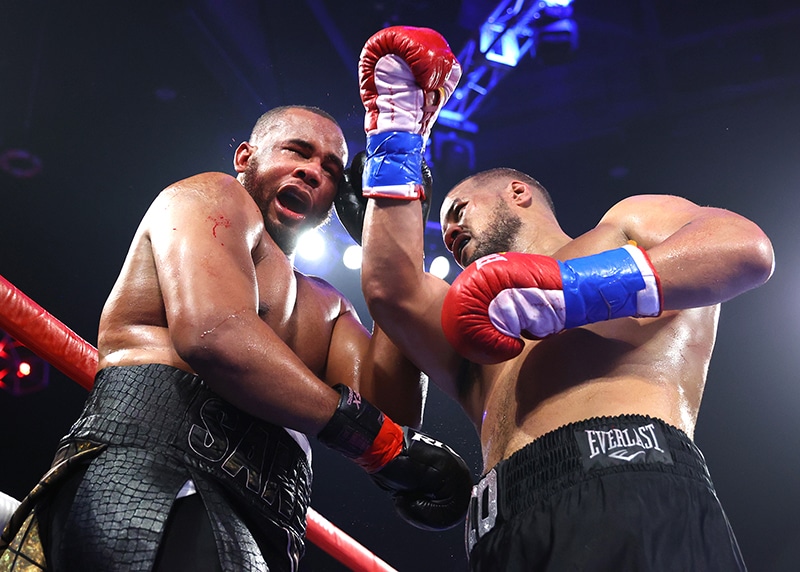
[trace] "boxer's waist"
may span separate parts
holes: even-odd
[[[654,471],[678,475],[695,480],[713,490],[713,486],[702,454],[688,436],[680,430],[658,419],[639,415],[625,415],[616,417],[600,417],[566,425],[542,436],[499,463],[482,477],[473,489],[471,506],[467,524],[467,543],[469,551],[478,539],[494,527],[565,489],[588,479],[618,472]]]
[[[101,370],[82,414],[63,441],[64,446],[77,442],[105,443],[113,447],[133,447],[146,450],[162,457],[165,463],[177,470],[183,467],[196,477],[203,473],[213,476],[216,481],[235,493],[252,506],[279,514],[296,527],[304,526],[304,517],[310,498],[312,474],[308,453],[291,434],[281,427],[256,418],[238,409],[208,389],[198,376],[162,363],[131,366],[116,366]]]
[[[108,367],[98,372],[93,389],[78,420],[73,425],[67,437],[100,441],[113,445],[146,447],[175,441],[176,435],[182,435],[195,424],[211,430],[213,425],[228,435],[255,425],[270,433],[280,431],[290,436],[310,465],[311,450],[305,435],[270,423],[246,414],[211,391],[199,376],[165,364],[145,364],[141,365]],[[183,443],[176,443],[182,449]]]

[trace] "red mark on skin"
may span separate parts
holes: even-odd
[[[229,220],[221,215],[215,217],[209,216],[206,218],[213,223],[212,233],[215,238],[217,237],[217,227],[221,226],[225,228],[230,228],[231,224]]]

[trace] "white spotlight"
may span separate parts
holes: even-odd
[[[443,279],[449,274],[450,270],[450,263],[447,257],[443,256],[438,256],[431,262],[430,269],[430,273],[442,279]]]
[[[323,236],[317,229],[313,229],[304,233],[298,240],[297,249],[297,254],[305,260],[313,261],[321,259],[325,255],[326,247],[326,242]]]
[[[350,245],[344,252],[342,260],[345,267],[352,270],[356,270],[361,268],[362,260],[362,247],[358,245]]]

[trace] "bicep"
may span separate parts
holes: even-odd
[[[174,334],[179,334],[185,328],[210,328],[218,320],[233,312],[257,311],[257,291],[254,265],[251,253],[252,220],[230,196],[221,201],[202,193],[173,191],[162,196],[156,201],[148,224],[152,251],[169,325]]]
[[[661,279],[665,309],[680,309],[710,305],[723,302],[764,282],[772,271],[772,249],[768,239],[757,225],[739,214],[725,209],[697,205],[683,198],[671,196],[643,196],[627,199],[614,207],[604,219],[624,229],[625,233],[646,251]]]
[[[324,381],[331,386],[341,383],[347,385],[360,392],[364,390],[361,380],[362,365],[369,351],[370,339],[370,334],[353,313],[346,311],[337,317],[333,325],[327,357]]]

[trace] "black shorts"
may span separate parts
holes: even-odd
[[[174,570],[176,561],[189,570],[295,571],[302,555],[311,482],[310,460],[304,448],[285,429],[249,416],[210,391],[199,377],[163,364],[105,368],[99,373],[83,413],[64,440],[44,485],[29,497],[40,525],[44,550],[52,570],[90,570],[101,569],[152,570],[156,562],[161,569]],[[187,481],[192,480],[197,492],[187,497],[176,497]]]
[[[471,571],[676,571],[738,571],[746,569],[736,540],[714,490],[702,453],[682,431],[650,417],[628,415],[610,418],[597,418],[567,425],[537,439],[490,470],[474,488],[466,529],[466,543]]]

